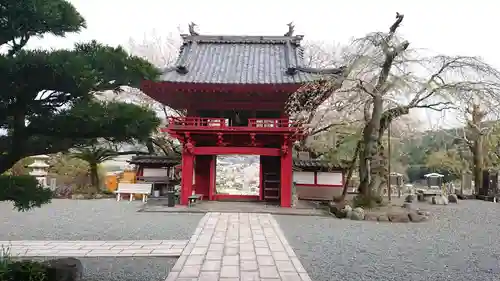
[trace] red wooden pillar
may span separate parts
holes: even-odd
[[[188,205],[189,196],[191,196],[193,184],[194,157],[194,155],[188,152],[183,152],[182,157],[182,165],[181,188],[181,205]]]
[[[209,188],[209,199],[210,201],[214,200],[214,195],[216,192],[216,163],[217,155],[213,155],[210,162],[210,169],[209,173],[210,173],[209,179],[210,177]]]
[[[293,154],[290,152],[281,155],[281,197],[281,207],[287,207],[287,208],[291,207],[292,195],[292,158]]]

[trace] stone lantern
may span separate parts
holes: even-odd
[[[30,165],[27,167],[31,169],[31,170],[29,174],[35,177],[43,187],[47,187],[48,185],[47,178],[49,166],[46,161],[51,158],[50,157],[46,155],[36,155],[38,156],[34,156],[30,157],[35,161]]]

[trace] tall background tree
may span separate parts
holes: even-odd
[[[290,114],[298,116],[310,116],[327,107],[330,111],[349,112],[348,124],[359,124],[360,130],[358,157],[359,192],[369,205],[373,198],[387,184],[388,168],[387,142],[384,141],[388,129],[394,121],[399,120],[415,109],[421,109],[439,111],[448,111],[464,107],[470,100],[495,101],[500,100],[498,88],[500,75],[498,71],[477,57],[462,56],[434,55],[428,56],[410,48],[410,42],[400,37],[398,31],[403,22],[404,15],[397,13],[395,20],[386,32],[374,32],[353,41],[343,54],[341,64],[345,66],[342,79],[337,79],[306,85],[290,98],[287,108]],[[311,126],[310,131],[317,130],[318,126],[307,117],[301,119]],[[335,103],[333,97],[338,96]]]

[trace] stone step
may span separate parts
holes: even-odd
[[[105,241],[84,241],[80,240],[72,241],[42,241],[20,240],[12,241],[0,241],[0,246],[12,256],[33,257],[37,256],[66,257],[85,257],[92,256],[97,257],[130,256],[147,256],[176,257],[180,256],[188,241],[184,240],[127,240]]]

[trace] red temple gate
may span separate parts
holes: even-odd
[[[209,36],[197,35],[182,35],[183,41],[179,57],[174,67],[166,69],[159,82],[151,81],[144,81],[142,87],[144,92],[156,100],[172,108],[187,111],[186,117],[169,117],[167,128],[162,129],[180,141],[183,146],[182,163],[181,204],[186,204],[195,187],[197,194],[202,194],[209,200],[232,199],[253,199],[279,202],[282,207],[290,207],[292,192],[292,144],[301,134],[302,130],[291,121],[285,113],[284,108],[289,96],[305,83],[340,76],[341,70],[328,70],[329,75],[322,74],[326,71],[302,67],[301,36]],[[222,195],[215,192],[215,178],[216,156],[229,154],[260,155],[260,192],[259,196],[241,195]]]

